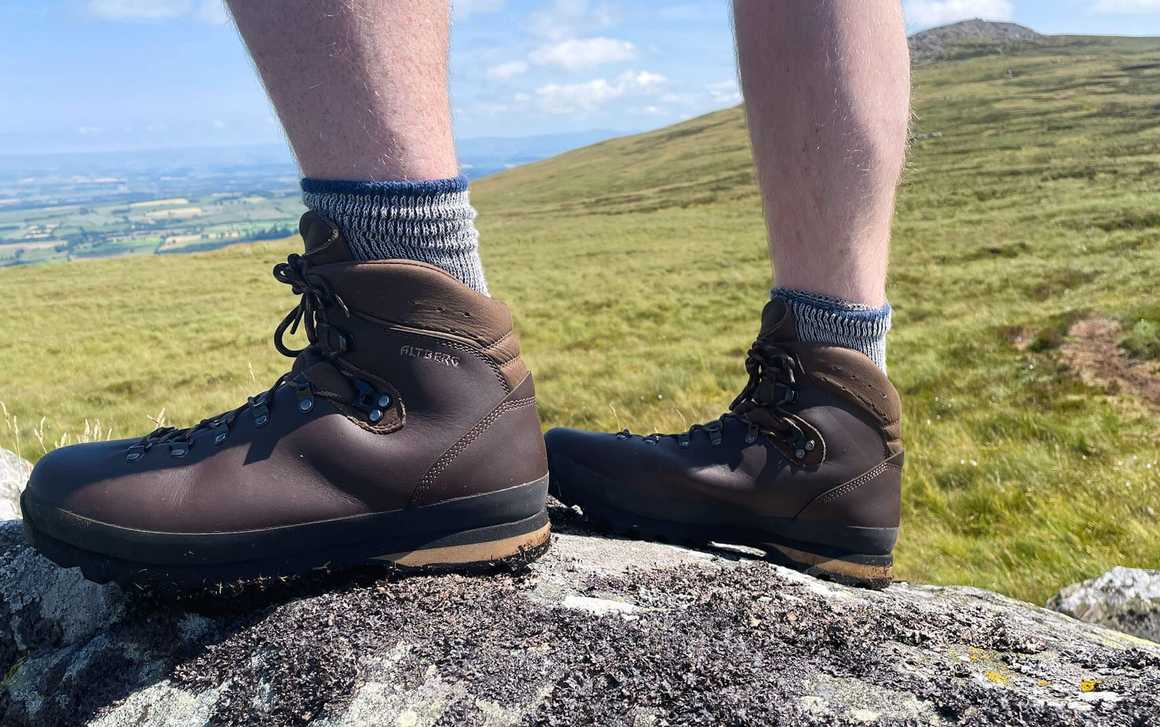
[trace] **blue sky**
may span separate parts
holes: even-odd
[[[6,113],[0,115],[0,153],[60,151],[277,142],[282,137],[246,54],[219,0],[0,0],[0,22],[6,42],[0,46],[0,94]],[[738,102],[727,0],[457,0],[452,41],[452,95],[459,137],[514,136],[598,129],[633,131],[661,126]],[[1160,35],[1160,0],[904,0],[910,31],[969,17],[1012,20],[1046,33]]]

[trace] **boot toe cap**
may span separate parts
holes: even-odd
[[[614,478],[618,469],[615,445],[621,444],[616,435],[568,428],[555,428],[545,434],[550,476],[549,493],[565,504],[575,504],[574,493],[581,487],[590,488],[594,486],[593,478],[605,480]]]
[[[48,453],[38,461],[33,469],[21,498],[22,511],[25,519],[34,522],[42,521],[49,511],[64,511],[87,518],[100,520],[102,515],[100,503],[109,498],[110,482],[125,472],[127,448],[137,440],[118,440],[113,441],[85,443],[58,448]]]

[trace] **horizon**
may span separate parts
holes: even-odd
[[[0,78],[0,96],[21,100],[22,113],[0,119],[0,156],[285,145],[280,128],[221,0],[55,0],[0,8],[0,21],[10,29],[10,41],[0,53],[8,72]],[[677,0],[646,9],[620,0],[461,0],[453,3],[451,85],[457,139],[525,139],[537,136],[605,132],[607,137],[644,132],[739,103],[728,4],[720,0]],[[1160,0],[904,0],[908,34],[972,18],[1017,23],[1047,35],[1160,35]]]
[[[253,142],[192,144],[180,146],[157,146],[126,148],[34,151],[0,151],[0,158],[8,159],[63,156],[80,156],[89,155],[151,153],[155,152],[242,149],[289,149],[283,140],[262,141]],[[483,136],[456,138],[456,144],[495,140],[525,141],[539,139],[550,139],[588,134],[608,134],[607,138],[644,133],[654,129],[643,129],[635,131],[624,131],[595,128],[569,132],[517,135],[490,134]],[[719,109],[715,109],[700,115],[710,114]]]

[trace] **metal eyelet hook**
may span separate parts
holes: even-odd
[[[389,393],[379,391],[366,381],[354,380],[356,395],[353,406],[357,409],[366,413],[368,420],[372,423],[377,423],[384,418],[386,410],[391,404],[393,399]]]

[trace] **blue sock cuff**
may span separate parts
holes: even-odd
[[[302,178],[301,185],[303,192],[311,194],[337,194],[384,195],[399,197],[423,197],[437,194],[466,192],[468,188],[468,179],[461,175],[456,177],[443,179],[410,181],[406,180],[378,181],[330,180],[326,179]]]
[[[888,303],[878,308],[812,292],[785,288],[774,288],[771,292],[772,296],[784,300],[794,314],[797,333],[801,341],[843,347],[861,352],[870,358],[885,372],[886,368],[886,335],[891,326],[891,307]]]
[[[888,302],[879,308],[869,306],[834,297],[802,290],[778,287],[771,291],[772,296],[779,297],[788,301],[808,305],[827,312],[838,313],[847,318],[865,321],[880,321],[890,317],[892,308]]]

